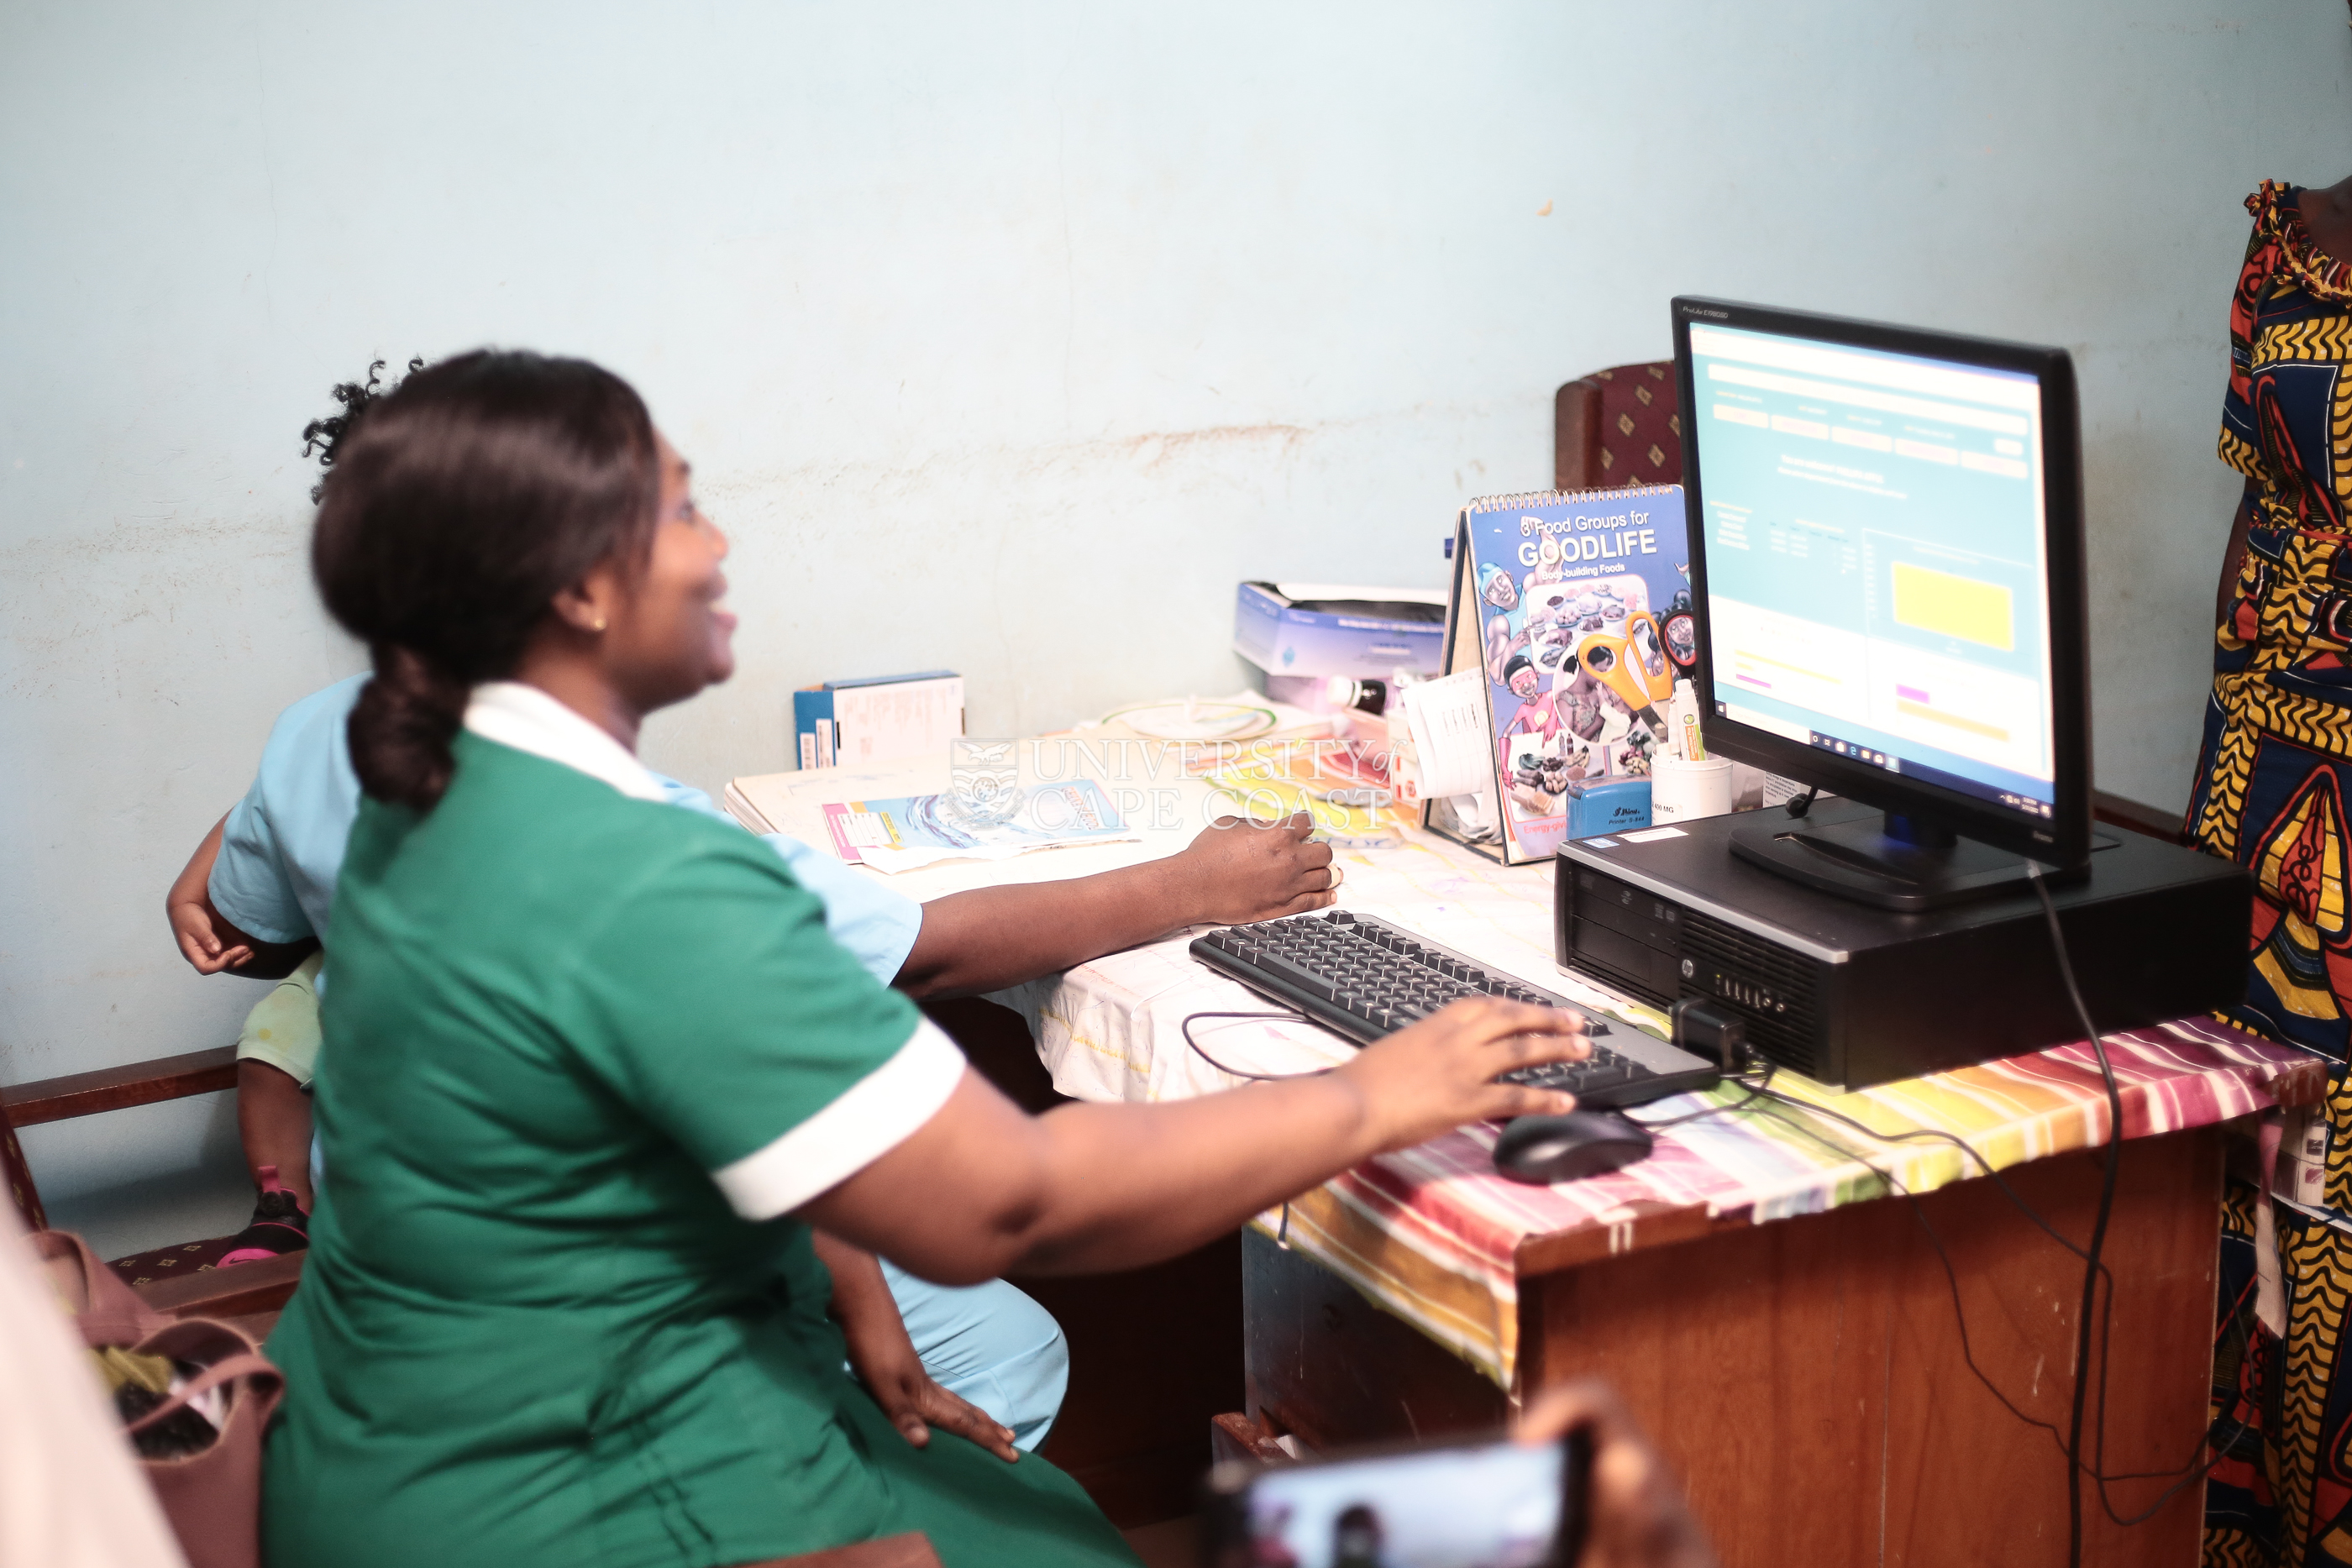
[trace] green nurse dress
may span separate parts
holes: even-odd
[[[1118,1534],[1068,1478],[1032,1454],[1011,1465],[944,1433],[913,1449],[849,1376],[808,1228],[787,1212],[885,1149],[940,1103],[944,1038],[827,937],[819,903],[750,834],[622,790],[575,768],[466,732],[450,790],[427,816],[369,801],[355,825],[341,878],[316,1111],[328,1170],[302,1286],[268,1346],[289,1386],[268,1447],[264,1529],[271,1567],[641,1568],[745,1563],[909,1530],[923,1530],[950,1568],[1134,1563]]]

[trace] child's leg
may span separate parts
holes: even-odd
[[[266,1186],[262,1167],[274,1166],[278,1183],[293,1192],[305,1213],[315,1207],[310,1177],[310,1147],[313,1134],[310,1097],[291,1075],[266,1062],[249,1058],[237,1062],[237,1109],[240,1142],[257,1190]]]
[[[312,1121],[307,1086],[313,1072],[320,1042],[319,1009],[314,987],[323,956],[314,953],[268,993],[248,1016],[237,1050],[239,1138],[258,1194],[252,1219],[222,1261],[223,1266],[261,1260],[306,1247],[308,1217],[314,1205],[312,1172]]]

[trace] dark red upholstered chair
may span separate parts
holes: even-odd
[[[1559,386],[1555,395],[1555,486],[1565,491],[1680,483],[1682,476],[1681,427],[1674,363],[1668,361],[1617,366],[1597,371]]]

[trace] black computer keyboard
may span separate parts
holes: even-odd
[[[1222,929],[1192,940],[1188,949],[1195,958],[1352,1040],[1367,1044],[1429,1015],[1456,998],[1485,994],[1578,1012],[1586,1018],[1593,1054],[1585,1061],[1550,1063],[1505,1075],[1508,1081],[1568,1090],[1586,1107],[1629,1106],[1717,1082],[1718,1064],[1628,1027],[1619,1030],[1559,996],[1534,988],[1375,917],[1341,910]]]

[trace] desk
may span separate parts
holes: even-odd
[[[1251,1411],[1318,1447],[1475,1427],[1499,1417],[1506,1397],[1585,1373],[1610,1376],[1659,1440],[1729,1563],[2063,1561],[2065,1472],[2055,1441],[2013,1416],[1968,1367],[1969,1354],[2026,1417],[2064,1427],[2081,1267],[1946,1145],[1874,1145],[1850,1134],[1746,1116],[1696,1122],[1663,1135],[1658,1155],[1625,1172],[1549,1189],[1517,1188],[1487,1173],[1492,1129],[1469,1128],[1349,1172],[1257,1223],[1244,1261]],[[2108,1255],[2115,1281],[2108,1380],[2107,1473],[2172,1471],[2193,1459],[2205,1421],[2224,1121],[2268,1107],[2279,1079],[2313,1071],[2305,1056],[2192,1021],[2113,1038],[2127,1134]],[[1888,1131],[1929,1124],[1962,1133],[2059,1231],[2086,1236],[2096,1195],[2106,1111],[2087,1049],[2078,1046],[1836,1098],[1795,1082],[1785,1085]],[[1028,1017],[1057,1090],[1083,1099],[1163,1100],[1225,1088],[1227,1079],[1183,1046],[1176,1026],[1189,1012],[1258,1007],[1244,989],[1190,961],[1181,936],[1088,964],[1003,998]],[[1642,1013],[1551,971],[1549,868],[1501,869],[1448,842],[1407,830],[1393,848],[1346,852],[1344,903],[1626,1018]],[[2195,1556],[2200,1489],[2191,1484],[2128,1531],[2089,1511],[2090,1561],[2189,1563]],[[1245,1020],[1213,1034],[1219,1056],[1252,1071],[1287,1071],[1344,1058],[1346,1046],[1303,1025]],[[2111,1489],[2119,1513],[2149,1508],[2165,1483],[2142,1479]],[[1013,863],[1031,878],[1088,870],[1045,854]],[[1654,1119],[1703,1103],[1689,1097],[1644,1109]],[[1002,867],[981,867],[960,885],[1001,879]],[[1361,1310],[1366,1297],[1420,1333]]]

